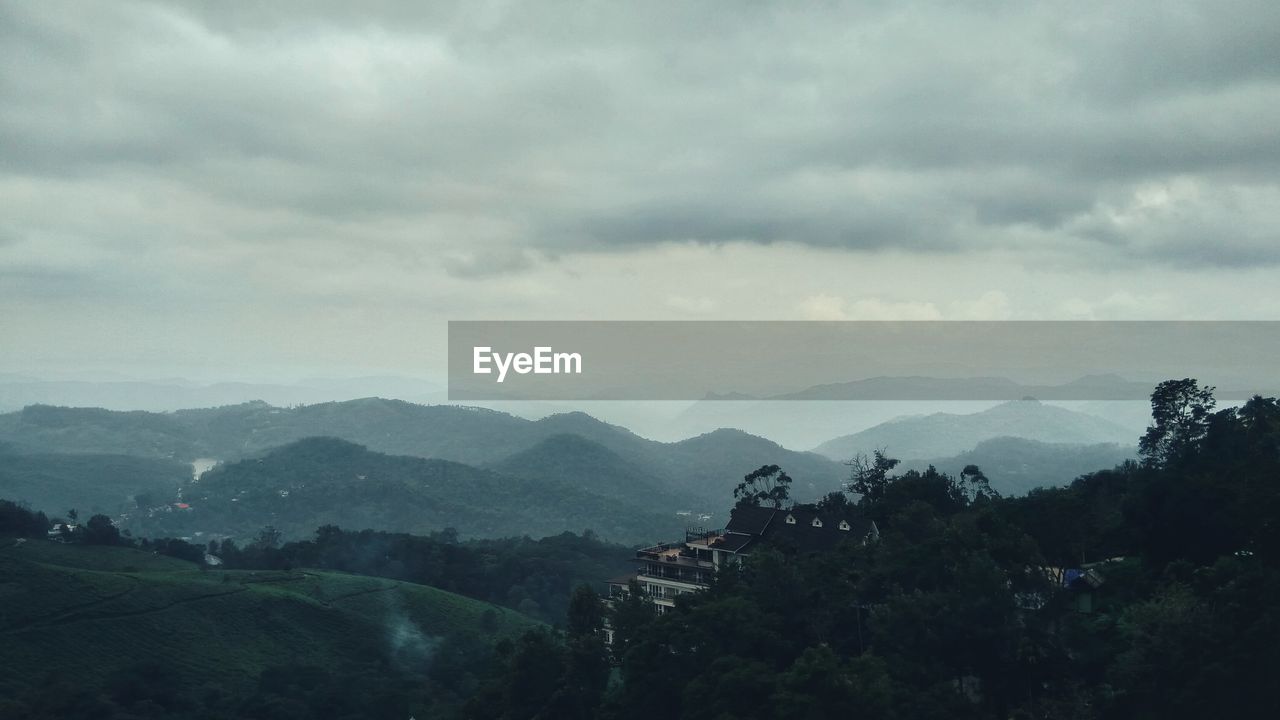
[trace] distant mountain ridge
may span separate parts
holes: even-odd
[[[1025,494],[1034,488],[1066,486],[1082,474],[1114,467],[1137,457],[1137,447],[1111,443],[1085,444],[1051,443],[1015,437],[999,437],[980,442],[972,449],[954,456],[904,462],[898,470],[923,469],[931,465],[944,472],[957,476],[966,465],[978,465],[988,478],[993,489],[1007,496]]]
[[[0,442],[9,441],[31,452],[112,452],[189,461],[201,457],[229,460],[252,457],[288,443],[316,436],[337,437],[382,453],[449,460],[475,466],[492,465],[558,435],[575,434],[607,449],[654,480],[654,485],[695,502],[731,504],[731,491],[742,476],[765,464],[779,464],[796,478],[798,492],[809,486],[817,493],[837,488],[845,475],[845,467],[817,454],[787,450],[769,440],[740,431],[724,429],[674,443],[652,441],[579,412],[552,415],[535,421],[488,409],[443,405],[418,405],[402,401],[370,398],[283,409],[259,402],[215,408],[161,413],[107,411],[101,409],[34,406],[0,416]]]
[[[1149,396],[1154,383],[1128,380],[1116,374],[1086,375],[1061,384],[1023,383],[1003,377],[981,377],[943,378],[923,376],[882,376],[846,382],[816,385],[795,392],[771,396],[770,400],[923,400],[947,401],[954,400],[991,400],[1008,401],[1030,396],[1045,400],[1146,400]]]
[[[860,432],[836,438],[821,444],[813,451],[833,459],[848,459],[860,453],[868,454],[883,448],[890,456],[905,460],[912,460],[956,455],[974,448],[983,441],[1001,437],[1015,437],[1051,443],[1089,444],[1133,442],[1130,430],[1102,418],[1043,403],[1033,399],[1006,402],[984,411],[965,415],[942,413],[905,418],[884,423]]]

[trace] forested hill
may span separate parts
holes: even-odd
[[[192,477],[191,465],[163,458],[94,453],[90,454],[27,453],[15,452],[0,445],[0,498],[19,499],[50,515],[61,515],[74,508],[85,514],[102,513],[114,516],[131,510],[140,504],[144,506],[167,502],[182,484]]]
[[[673,510],[636,506],[610,495],[549,476],[526,479],[445,460],[387,455],[336,438],[312,438],[294,442],[255,458],[220,465],[182,489],[183,508],[168,507],[139,512],[126,523],[134,533],[145,537],[210,535],[251,538],[269,524],[290,538],[308,537],[319,525],[424,533],[451,527],[465,538],[555,535],[568,529],[593,530],[604,538],[635,543],[677,533],[682,529]]]
[[[1153,397],[1153,426],[1141,440],[1142,461],[1084,475],[1065,488],[1037,490],[1022,498],[995,498],[976,468],[956,477],[931,469],[903,471],[883,455],[860,467],[854,477],[858,510],[876,521],[882,532],[878,542],[845,545],[825,554],[801,555],[779,548],[757,550],[741,568],[729,566],[706,592],[682,595],[660,616],[637,587],[631,599],[618,602],[610,618],[618,669],[615,683],[604,654],[589,654],[600,623],[581,621],[565,643],[538,633],[525,635],[499,676],[481,690],[472,718],[536,717],[565,708],[585,708],[572,716],[623,720],[655,718],[842,718],[934,719],[1201,720],[1206,717],[1269,718],[1280,716],[1273,676],[1280,654],[1280,402],[1256,397],[1242,407],[1215,412],[1211,394],[1188,380],[1161,383]]]

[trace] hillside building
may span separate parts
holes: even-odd
[[[809,553],[829,551],[844,542],[865,543],[879,539],[879,531],[875,523],[852,509],[820,511],[812,505],[780,509],[748,506],[733,509],[728,525],[724,529],[687,531],[683,542],[664,543],[638,550],[635,557],[638,563],[637,572],[608,581],[609,598],[616,598],[629,592],[630,583],[634,580],[660,613],[673,606],[675,597],[707,588],[716,571],[730,563],[740,563],[743,557],[764,546],[775,547],[784,552]],[[606,640],[611,640],[611,632],[606,628]]]

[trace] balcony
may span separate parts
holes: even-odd
[[[669,546],[656,546],[637,551],[636,558],[649,563],[660,563],[664,566],[697,569],[705,569],[709,570],[715,568],[710,560],[701,560],[691,555],[686,554],[683,545],[673,545]]]

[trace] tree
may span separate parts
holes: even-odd
[[[633,578],[629,582],[628,592],[622,597],[613,599],[610,614],[610,623],[613,630],[612,651],[616,660],[621,660],[632,646],[641,640],[646,627],[655,615],[654,605],[646,598],[637,580]]]
[[[109,517],[101,514],[95,514],[88,521],[85,528],[83,537],[85,544],[100,545],[120,545],[120,533]]]
[[[734,491],[737,506],[758,506],[764,503],[770,503],[775,508],[780,508],[789,497],[789,488],[792,480],[778,465],[764,465],[745,476]]]
[[[602,601],[595,591],[587,584],[582,584],[575,589],[569,601],[567,631],[571,637],[599,635],[602,628],[604,611]]]
[[[977,465],[969,464],[962,469],[959,479],[961,485],[970,499],[974,501],[1000,498],[999,494],[990,487],[989,480]]]
[[[881,499],[890,481],[889,472],[899,464],[899,460],[887,457],[883,450],[876,450],[873,458],[869,458],[864,454],[860,453],[846,463],[851,469],[851,476],[847,486],[849,492],[860,495],[865,503],[875,503]]]
[[[564,649],[548,629],[536,629],[528,631],[513,642],[505,640],[497,646],[502,659],[502,668],[492,684],[484,688],[468,702],[463,714],[467,718],[481,719],[554,717],[545,713],[552,700],[560,690],[565,664]]]
[[[0,536],[29,537],[45,537],[49,527],[49,521],[43,512],[38,513],[32,512],[30,508],[8,500],[0,500]]]
[[[1162,466],[1183,457],[1193,450],[1206,434],[1212,412],[1216,404],[1213,394],[1214,387],[1200,388],[1196,379],[1186,378],[1180,380],[1168,380],[1157,385],[1151,397],[1152,416],[1153,422],[1140,442],[1140,452],[1149,465]]]
[[[833,511],[844,516],[853,504],[846,493],[838,491],[833,491],[822,497],[817,504],[817,509],[821,512]]]

